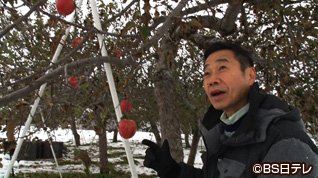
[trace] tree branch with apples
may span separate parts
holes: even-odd
[[[10,94],[0,98],[0,106],[4,106],[13,101],[26,96],[30,93],[37,89],[39,89],[42,84],[47,83],[57,78],[64,73],[65,67],[66,66],[61,66],[56,69],[44,75],[35,81],[31,84],[19,90],[14,91]],[[134,65],[134,61],[130,58],[126,58],[125,60],[118,60],[118,58],[113,57],[109,56],[105,56],[103,57],[89,58],[78,61],[70,62],[72,63],[67,64],[67,69],[69,70],[73,70],[81,68],[88,67],[86,66],[100,65],[106,62],[109,63],[124,66],[130,66]]]

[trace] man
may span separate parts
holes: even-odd
[[[271,95],[263,95],[258,92],[258,86],[255,82],[256,74],[252,58],[248,52],[239,46],[230,43],[222,42],[213,43],[205,52],[204,57],[204,89],[212,105],[208,110],[202,122],[201,132],[206,148],[206,152],[201,156],[204,164],[202,169],[198,169],[183,163],[177,163],[171,157],[168,143],[166,139],[161,147],[148,140],[143,140],[142,143],[150,147],[146,150],[144,165],[157,171],[160,178],[214,178],[237,177],[245,178],[256,177],[279,177],[282,175],[298,177],[318,177],[318,151],[317,147],[306,133],[300,115],[299,111],[295,108],[284,103],[276,97]]]

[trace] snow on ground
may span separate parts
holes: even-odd
[[[130,146],[134,159],[136,163],[136,168],[137,174],[157,175],[152,169],[147,168],[143,166],[143,159],[147,146],[141,144],[142,139],[147,139],[151,140],[155,142],[155,138],[152,133],[146,132],[137,131],[137,133],[129,140]],[[55,163],[52,159],[43,159],[39,160],[33,161],[22,160],[14,163],[14,172],[17,173],[44,172],[58,173],[58,169]],[[98,161],[98,149],[95,143],[98,141],[98,137],[93,130],[77,130],[81,137],[81,144],[86,146],[80,146],[80,149],[85,149],[90,150],[90,153],[93,153],[93,156],[91,157],[92,161]],[[52,132],[53,137],[53,141],[58,142],[64,142],[64,145],[74,145],[74,141],[72,132],[68,129],[63,130],[59,129]],[[83,164],[63,165],[59,166],[59,168],[62,173],[79,172],[83,172],[84,168]],[[9,154],[0,154],[0,159],[3,166],[0,170],[0,177],[4,177],[6,171],[10,162],[10,158]],[[124,153],[124,147],[123,142],[112,143],[113,136],[113,132],[107,132],[108,146],[116,148],[120,148]],[[194,166],[198,168],[202,168],[201,155],[200,151],[205,148],[204,147],[202,142],[200,142],[196,156],[195,162]],[[47,132],[42,131],[33,135],[31,139],[37,137],[43,141],[47,140]],[[68,150],[66,156],[60,159],[73,161],[73,155],[74,155],[72,150]],[[119,164],[116,168],[130,173],[129,165],[128,164],[125,166]],[[99,173],[99,168],[95,165],[90,166],[90,171],[93,173]],[[109,162],[116,163],[122,160],[119,158],[108,158]],[[189,149],[184,149],[184,153],[185,157],[184,160],[186,163],[189,153]],[[5,133],[0,133],[0,138],[6,138]]]
[[[151,169],[147,168],[143,166],[143,159],[147,146],[141,144],[142,139],[147,139],[151,140],[155,142],[155,138],[152,133],[138,131],[133,138],[129,139],[130,146],[134,159],[136,163],[136,168],[137,174],[156,175],[156,172]],[[57,167],[52,159],[40,159],[42,160],[30,161],[22,160],[14,163],[14,172],[17,173],[44,172],[58,173]],[[95,143],[98,141],[98,137],[93,130],[77,130],[81,137],[81,144],[85,146],[80,146],[80,149],[84,149],[89,150],[89,153],[93,153],[92,158],[91,156],[92,161],[98,161],[98,149]],[[53,137],[53,141],[59,142],[63,142],[68,149],[73,148],[75,147],[70,145],[74,145],[74,141],[72,132],[68,129],[63,130],[59,129],[52,132]],[[62,173],[80,172],[84,173],[84,164],[69,164],[58,166]],[[107,132],[108,146],[119,149],[113,150],[109,150],[109,153],[114,151],[118,151],[124,152],[124,147],[123,142],[119,142],[113,143],[112,140],[113,136],[113,132]],[[10,162],[10,158],[8,154],[0,154],[0,162],[3,166],[0,170],[0,178],[4,176]],[[201,151],[204,150],[203,142],[200,141],[194,164],[195,167],[200,168],[202,167],[201,157]],[[74,155],[73,150],[67,150],[67,154],[59,159],[65,160],[74,161]],[[46,133],[43,131],[33,135],[31,139],[37,137],[41,140],[45,141],[48,138]],[[130,173],[129,165],[118,164],[117,169],[125,171]],[[96,165],[92,165],[90,168],[91,173],[99,173],[99,169]],[[109,162],[114,163],[122,161],[120,157],[116,158],[108,158]],[[186,163],[189,153],[189,149],[184,149],[184,153],[185,157],[184,160]],[[0,138],[7,138],[5,133],[0,133]]]

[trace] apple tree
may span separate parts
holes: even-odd
[[[276,95],[288,104],[295,105],[301,112],[309,134],[317,135],[318,101],[317,74],[318,16],[316,11],[318,4],[315,0],[286,1],[282,0],[217,0],[213,1],[195,0],[170,1],[166,0],[151,0],[133,1],[120,0],[112,2],[97,1],[103,29],[99,31],[95,29],[89,5],[84,5],[86,10],[77,7],[75,22],[71,23],[57,13],[54,2],[44,0],[36,1],[1,1],[0,62],[0,116],[3,122],[18,119],[23,120],[28,112],[27,106],[21,113],[15,107],[23,102],[32,103],[41,84],[49,83],[41,102],[41,106],[35,118],[42,112],[52,126],[63,125],[64,112],[54,112],[62,110],[65,105],[72,105],[77,116],[90,110],[97,104],[102,102],[111,103],[111,99],[108,97],[109,89],[102,63],[108,62],[113,65],[116,85],[120,98],[131,100],[136,107],[129,116],[141,123],[149,123],[156,136],[158,143],[167,138],[170,142],[173,157],[179,161],[183,161],[181,133],[197,135],[192,143],[193,151],[197,148],[199,122],[208,106],[202,86],[202,51],[215,41],[226,40],[240,44],[253,53],[258,73],[258,80],[262,91]],[[51,65],[50,60],[65,30],[69,26],[74,28],[64,46],[57,64]],[[110,56],[101,56],[96,34],[102,34],[105,38],[104,43]],[[78,84],[75,88],[68,85],[67,79],[71,76],[78,77]],[[79,36],[83,39],[74,49],[71,43],[72,39]]]

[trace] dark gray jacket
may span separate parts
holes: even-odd
[[[197,169],[180,162],[182,168],[179,178],[224,178],[231,177],[235,178],[270,177],[282,177],[279,175],[274,175],[254,174],[253,171],[260,171],[260,166],[254,166],[255,163],[285,163],[283,173],[288,174],[298,169],[298,173],[292,177],[305,177],[301,172],[302,167],[305,163],[305,171],[312,166],[312,170],[306,177],[307,177],[318,178],[318,151],[317,147],[306,133],[298,110],[291,106],[286,105],[276,97],[271,95],[262,95],[258,93],[258,88],[254,85],[249,94],[250,109],[247,114],[240,119],[240,125],[234,134],[230,137],[224,136],[224,130],[225,124],[218,119],[223,112],[210,107],[202,123],[201,133],[207,150],[202,156],[204,165],[202,169]],[[289,172],[286,168],[290,167]]]

